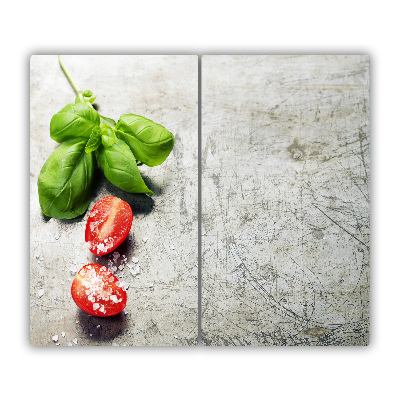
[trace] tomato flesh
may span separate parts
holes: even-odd
[[[119,246],[125,239],[129,233],[132,225],[133,217],[132,210],[129,204],[122,200],[114,196],[107,196],[98,201],[93,207],[89,215],[86,226],[85,235],[85,241],[87,242],[89,250],[94,254],[99,255],[104,255],[109,253]]]
[[[126,307],[127,297],[126,291],[121,282],[105,267],[98,264],[88,264],[82,267],[72,282],[71,291],[73,299],[79,308],[85,312],[92,315],[104,317],[115,315],[119,313]]]

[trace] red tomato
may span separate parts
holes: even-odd
[[[73,299],[79,308],[89,314],[97,316],[111,316],[119,313],[126,307],[127,297],[126,291],[122,284],[106,267],[96,264],[88,264],[81,268],[72,283],[71,292]]]
[[[88,244],[89,250],[96,255],[103,255],[109,253],[119,246],[126,238],[132,226],[133,216],[131,208],[128,203],[114,196],[108,196],[103,198],[94,205],[89,215],[86,226],[85,235],[85,240]]]

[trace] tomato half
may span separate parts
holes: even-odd
[[[72,282],[71,291],[73,299],[79,308],[89,314],[97,316],[109,316],[116,315],[126,307],[127,297],[126,291],[122,284],[106,267],[96,264],[88,264],[82,267]]]
[[[119,246],[125,239],[129,233],[132,225],[133,217],[132,211],[130,205],[124,201],[114,196],[108,196],[103,198],[94,205],[89,215],[86,226],[85,235],[85,240],[88,244],[89,250],[96,255],[103,255],[109,253]]]

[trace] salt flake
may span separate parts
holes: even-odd
[[[39,289],[37,293],[37,294],[39,297],[43,296],[44,292],[44,289]]]

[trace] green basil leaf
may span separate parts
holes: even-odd
[[[105,125],[102,125],[100,133],[102,142],[105,148],[107,148],[111,146],[115,143],[116,137],[115,133],[113,127],[112,129],[109,125],[103,124]]]
[[[94,100],[95,102],[96,97],[95,97],[88,99],[88,102],[91,104],[93,104]]]
[[[106,148],[102,146],[98,154],[98,160],[106,178],[114,185],[125,191],[132,193],[146,193],[153,194],[153,192],[148,189],[141,176],[138,168],[136,164],[136,160],[129,147],[124,141],[117,139],[112,146]]]
[[[81,138],[71,139],[57,147],[49,157],[43,166],[39,175],[38,182],[39,203],[44,214],[50,217],[61,219],[71,219],[79,216],[83,214],[89,205],[91,198],[94,180],[93,179],[95,171],[97,167],[96,160],[94,153],[86,153],[85,150],[87,139]]]
[[[162,126],[150,120],[138,115],[132,114],[127,114],[120,117],[116,127],[116,134],[119,139],[124,140],[129,147],[136,158],[145,164],[152,167],[163,163],[170,153],[174,145],[174,135]]]
[[[94,130],[89,139],[85,147],[85,152],[88,153],[93,151],[97,149],[100,145],[102,141],[101,136],[100,130],[99,129],[95,129],[97,130]]]
[[[83,96],[86,97],[90,97],[94,94],[89,90],[87,90],[83,92]]]
[[[59,143],[61,143],[72,138],[81,137],[89,138],[92,133],[94,127],[100,126],[100,117],[96,110],[84,103],[77,103],[75,104],[69,104],[53,116],[50,123],[50,135],[52,139]]]
[[[110,118],[105,117],[100,115],[100,123],[101,125],[105,124],[111,126],[113,129],[116,125],[116,124],[114,120]]]

